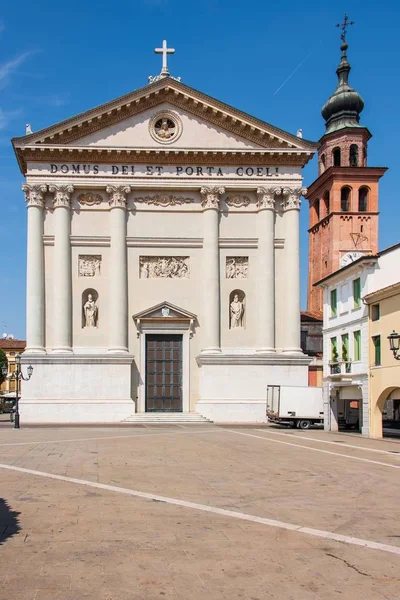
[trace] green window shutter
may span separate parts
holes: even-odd
[[[360,278],[355,279],[357,280],[353,280],[353,288],[354,308],[355,308],[359,307],[361,303],[361,285]]]
[[[335,290],[331,290],[330,294],[331,312],[331,316],[336,316],[337,314],[337,289],[333,289]]]
[[[361,360],[361,331],[357,330],[359,331],[354,331],[353,335],[354,341],[354,360],[356,361]]]
[[[380,366],[381,364],[381,336],[379,335],[372,338],[373,340],[375,352],[375,356],[374,365],[376,366]]]

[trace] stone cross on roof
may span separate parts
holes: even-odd
[[[348,26],[354,25],[356,23],[353,21],[349,21],[347,14],[345,14],[344,17],[344,22],[340,24],[339,22],[336,26],[337,27],[342,29],[341,39],[344,44],[346,42],[346,38],[347,30]]]
[[[157,54],[162,54],[162,69],[160,74],[154,77],[149,76],[149,83],[152,83],[161,79],[165,77],[169,77],[170,75],[167,64],[167,55],[176,53],[174,48],[168,48],[166,40],[163,40],[162,47],[160,48],[155,48],[154,51]],[[172,78],[178,81],[180,81],[180,78]]]
[[[161,74],[168,75],[169,75],[169,71],[167,65],[167,55],[169,54],[173,54],[175,53],[175,49],[167,47],[167,41],[163,39],[162,48],[155,48],[154,52],[157,54],[162,54],[162,69]]]

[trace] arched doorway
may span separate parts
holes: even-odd
[[[398,434],[400,437],[400,387],[387,387],[380,395],[376,403],[372,408],[371,413],[371,437],[378,438],[382,438],[385,434],[385,432],[395,434],[398,430]]]

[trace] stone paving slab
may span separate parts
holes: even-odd
[[[0,600],[81,600],[213,599],[275,600],[400,599],[400,555],[356,546],[190,508],[0,468],[0,495],[7,503],[7,510],[0,510]],[[274,436],[244,428],[233,431],[251,433],[266,439],[238,435],[225,428],[210,426],[203,435],[199,426],[182,427],[158,427],[128,432],[116,428],[0,430],[0,460],[2,464],[126,488],[282,521],[360,537],[395,547],[400,546],[400,521],[396,515],[399,493],[399,456],[369,452],[369,440],[345,440],[354,448],[323,446],[333,437],[318,431],[307,432],[308,441],[300,436],[287,438],[297,446],[286,446],[269,440]],[[300,446],[329,449],[332,454],[319,453]],[[383,465],[357,461],[364,456]],[[380,443],[379,449],[391,449],[393,444]]]

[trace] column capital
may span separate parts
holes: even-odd
[[[303,187],[297,188],[283,188],[283,194],[285,197],[282,203],[283,210],[299,210],[301,203],[301,196],[305,196],[307,193],[307,188]]]
[[[44,195],[47,190],[47,185],[43,184],[37,184],[33,185],[27,184],[23,184],[22,189],[25,195],[27,207],[34,206],[41,208],[44,208]]]
[[[258,198],[257,207],[259,211],[267,209],[274,210],[275,206],[275,196],[281,195],[283,189],[279,187],[271,187],[265,188],[261,187],[257,189],[257,194]]]
[[[127,196],[131,191],[131,187],[123,185],[115,186],[110,185],[106,187],[106,191],[109,196],[109,202],[110,208],[122,208],[127,209]]]
[[[71,208],[71,195],[74,190],[74,186],[70,185],[61,185],[49,184],[49,191],[54,194],[53,201],[53,205],[54,209],[57,208],[62,207]]]
[[[200,189],[201,199],[201,204],[203,209],[219,209],[219,204],[220,196],[225,192],[225,188],[217,186],[218,187],[203,187]]]

